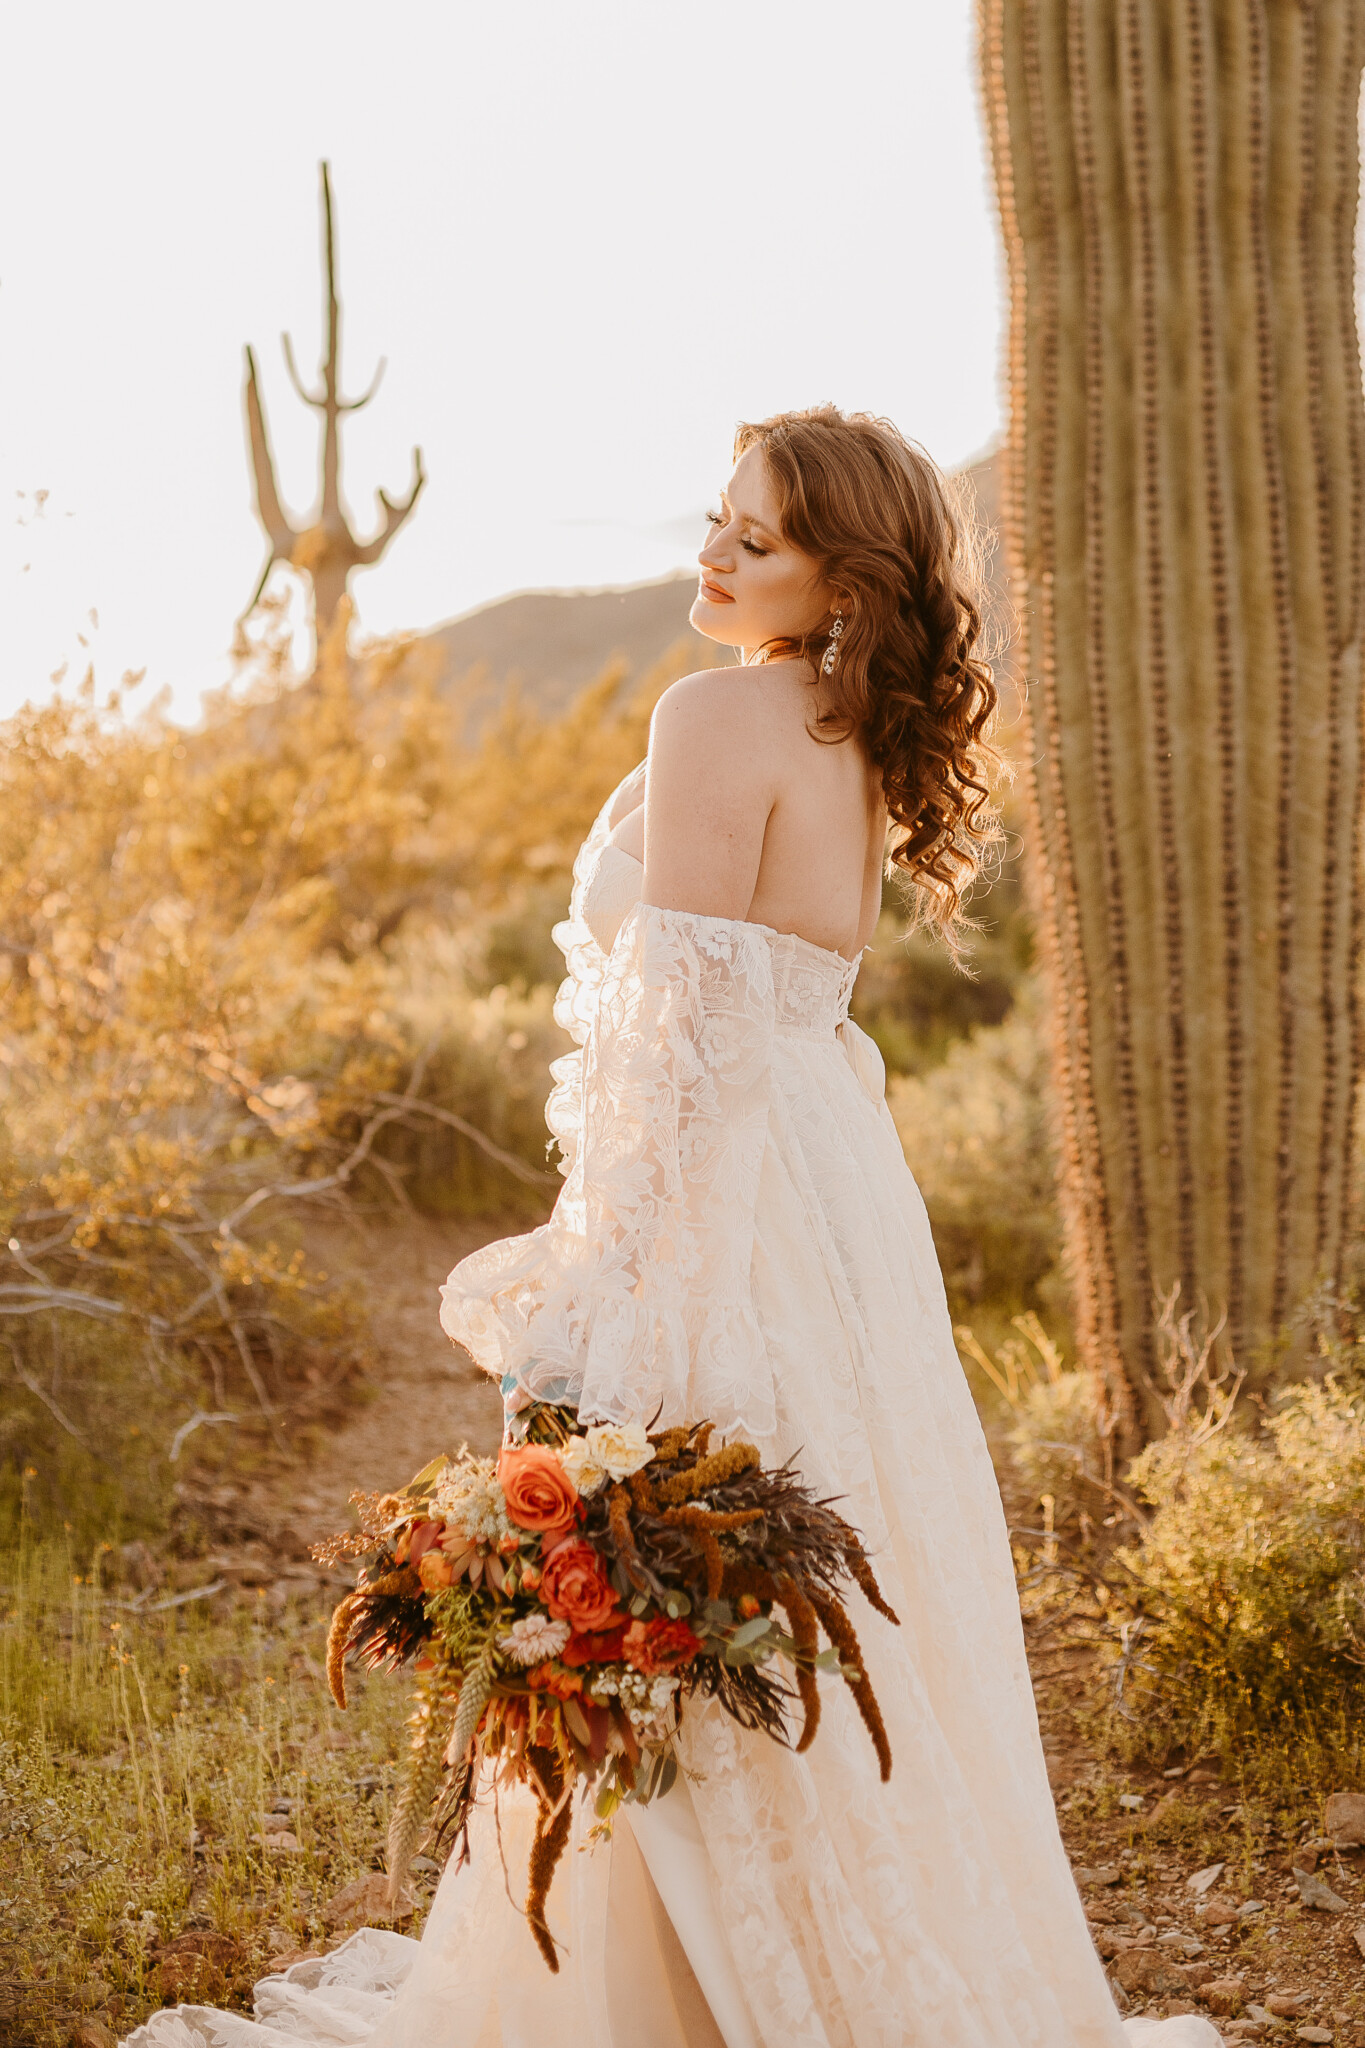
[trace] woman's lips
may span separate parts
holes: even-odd
[[[699,579],[701,593],[713,601],[721,603],[732,603],[736,601],[731,594],[708,581],[704,575]]]

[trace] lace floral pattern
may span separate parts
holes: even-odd
[[[772,1390],[750,1288],[753,1213],[767,1129],[772,1042],[776,1025],[772,946],[765,931],[750,925],[638,905],[625,920],[602,970],[576,1076],[566,1071],[552,1107],[556,1132],[571,1147],[569,1171],[554,1217],[540,1232],[477,1252],[454,1271],[443,1293],[442,1323],[502,1385],[512,1400],[570,1397],[590,1419],[673,1423],[708,1414],[767,1435],[773,1428]],[[575,1080],[581,1091],[577,1107],[565,1100]]]

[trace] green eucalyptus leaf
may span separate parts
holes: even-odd
[[[595,1812],[600,1819],[609,1819],[621,1803],[621,1792],[614,1778],[605,1781],[599,1790],[595,1802]]]

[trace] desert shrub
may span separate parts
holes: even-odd
[[[963,1361],[980,1373],[1003,1403],[1005,1426],[1000,1435],[1012,1482],[1033,1509],[1042,1504],[1048,1531],[1079,1525],[1084,1533],[1100,1517],[1106,1467],[1102,1401],[1093,1375],[1067,1366],[1059,1346],[1032,1311],[1013,1317],[1014,1335],[988,1350],[970,1325],[959,1325],[955,1333]]]
[[[925,1074],[893,1080],[887,1098],[908,1159],[926,1201],[953,1313],[967,1318],[984,1302],[1006,1314],[1053,1305],[1059,1244],[1050,1133],[1045,1101],[1046,1061],[1036,988],[1029,987],[1003,1024],[976,1029],[953,1045],[940,1065]]]
[[[1025,989],[1033,960],[1032,927],[1018,861],[1012,859],[984,877],[971,898],[971,913],[980,926],[965,945],[966,973],[953,960],[942,943],[920,929],[907,930],[907,908],[900,884],[890,878],[885,885],[882,914],[869,949],[863,959],[851,1007],[855,1019],[878,1043],[890,1075],[922,1075],[943,1061],[955,1044],[980,1027],[1002,1024]]]
[[[1230,1751],[1249,1734],[1298,1742],[1341,1717],[1357,1718],[1365,1704],[1365,1392],[1335,1376],[1284,1390],[1258,1432],[1241,1423],[1211,1430],[1188,1425],[1148,1447],[1131,1467],[1127,1481],[1150,1505],[1141,1537],[1121,1553],[1132,1582],[1120,1705],[1144,1741]]]
[[[5,1076],[0,1175],[0,1511],[13,1511],[25,1474],[48,1516],[78,1529],[138,1526],[160,1514],[176,1457],[213,1456],[230,1426],[279,1443],[335,1399],[365,1349],[360,1302],[308,1257],[308,1218],[326,1206],[401,1202],[535,1222],[558,1186],[545,1158],[546,1067],[566,1042],[552,1021],[548,927],[566,906],[571,853],[606,792],[643,751],[649,706],[609,674],[555,721],[515,704],[479,745],[461,748],[445,706],[377,662],[358,672],[338,638],[306,684],[269,674],[240,701],[220,700],[195,735],[82,698],[25,709],[0,730],[0,1059]]]

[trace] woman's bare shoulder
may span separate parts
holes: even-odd
[[[658,788],[668,785],[697,792],[703,790],[764,807],[771,801],[781,748],[776,741],[771,682],[757,665],[702,670],[677,681],[660,697],[652,720],[649,755],[651,786]]]
[[[665,690],[655,707],[651,730],[652,740],[701,746],[713,752],[728,748],[738,739],[760,742],[773,733],[775,713],[786,708],[793,716],[804,717],[804,706],[798,687],[800,663],[728,665],[700,670],[678,679]]]

